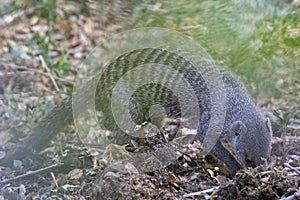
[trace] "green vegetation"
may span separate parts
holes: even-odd
[[[32,48],[35,49],[35,52],[39,52],[40,55],[44,58],[46,63],[49,68],[59,73],[63,73],[63,72],[68,69],[66,68],[67,64],[67,58],[66,60],[67,54],[63,53],[58,60],[56,59],[52,59],[48,56],[51,54],[51,49],[60,47],[59,46],[59,45],[53,38],[52,40],[53,31],[53,27],[58,17],[57,11],[56,10],[57,0],[49,0],[45,1],[40,1],[38,5],[36,6],[40,9],[37,10],[38,14],[39,20],[45,20],[48,28],[45,35],[41,36],[37,33],[31,38],[30,43]]]
[[[164,27],[176,30],[190,36],[199,42],[218,63],[223,66],[232,70],[243,77],[253,95],[257,95],[263,91],[273,95],[275,90],[275,84],[279,77],[284,79],[288,73],[290,78],[293,79],[292,82],[300,83],[300,12],[300,8],[292,4],[290,0],[268,0],[264,1],[252,0],[243,1],[239,0],[213,1],[209,0],[182,0],[176,1],[170,0],[148,1],[130,0],[137,12],[136,18],[130,28],[143,27]],[[39,19],[47,22],[48,30],[44,36],[34,35],[29,44],[32,50],[32,54],[41,54],[45,60],[50,69],[63,74],[67,69],[67,54],[65,49],[59,60],[54,60],[49,57],[50,50],[59,46],[52,38],[53,32],[53,25],[58,20],[57,7],[57,0],[21,0],[12,2],[6,6],[0,6],[0,11],[8,7],[17,7],[19,1],[25,7],[35,7]],[[107,1],[96,1],[98,12],[103,12]],[[79,1],[80,7],[82,12],[88,12],[88,7],[85,1]],[[115,10],[117,12],[123,8],[117,6]],[[73,0],[67,0],[67,2],[73,2]]]
[[[176,1],[166,0],[161,0],[154,5],[145,5],[139,12],[139,16],[134,27],[154,26],[171,28],[189,35],[195,39],[209,52],[212,57],[222,65],[229,68],[238,74],[243,76],[246,82],[253,83],[254,90],[258,92],[257,88],[263,91],[273,92],[275,80],[274,74],[279,73],[283,70],[287,73],[291,73],[295,75],[295,79],[300,76],[300,22],[300,13],[295,6],[288,2],[285,3],[268,0],[263,2],[250,0],[245,1],[235,0],[222,1],[198,0],[187,1],[183,0]]]

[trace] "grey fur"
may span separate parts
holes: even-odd
[[[254,103],[243,84],[233,75],[229,72],[225,71],[221,71],[221,75],[223,80],[226,96],[226,115],[223,129],[221,136],[225,137],[232,136],[236,124],[243,125],[244,128],[240,130],[239,136],[234,136],[232,142],[233,151],[241,162],[242,166],[235,160],[233,155],[224,148],[219,140],[211,151],[211,152],[225,163],[231,170],[234,174],[239,168],[247,166],[255,167],[262,163],[262,158],[267,158],[270,153],[272,132],[260,110]],[[137,66],[147,63],[156,63],[173,66],[176,70],[181,71],[192,86],[198,98],[200,114],[199,125],[196,138],[202,142],[204,138],[210,122],[211,97],[210,96],[202,74],[196,71],[192,64],[187,60],[179,55],[165,50],[148,48],[133,51],[121,56],[111,63],[99,81],[97,96],[98,100],[101,104],[96,105],[97,109],[104,112],[104,123],[108,129],[118,129],[115,124],[110,110],[107,110],[110,104],[111,91],[115,83],[123,74]],[[168,116],[172,118],[180,117],[181,111],[176,97],[167,89],[154,84],[142,87],[133,94],[130,109],[132,117],[138,125],[144,121],[150,120],[148,115],[150,106],[154,104],[161,104],[165,109]],[[162,78],[166,82],[168,81],[177,85],[177,77],[171,72],[161,70],[166,75]],[[147,70],[141,75],[137,75],[133,78],[142,78],[148,73],[155,73]],[[106,77],[114,77],[109,79]]]
[[[223,77],[227,94],[227,109],[226,120],[224,128],[224,134],[229,134],[231,138],[231,144],[235,153],[239,159],[242,163],[244,167],[256,167],[262,163],[262,158],[268,158],[270,154],[271,149],[271,145],[272,131],[270,123],[262,114],[260,110],[253,102],[244,86],[232,75],[228,72],[226,72]]]

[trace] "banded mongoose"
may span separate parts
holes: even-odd
[[[241,82],[229,72],[223,70],[221,73],[226,95],[226,116],[221,136],[230,137],[234,149],[237,156],[242,163],[242,166],[224,146],[218,141],[210,152],[224,162],[232,172],[233,174],[242,167],[248,166],[255,167],[262,163],[262,158],[266,158],[270,155],[271,141],[271,130],[268,122],[264,117],[259,109],[251,99],[247,91]],[[185,79],[189,82],[195,92],[198,100],[200,113],[199,125],[197,131],[196,139],[202,141],[206,133],[210,119],[211,98],[208,91],[208,88],[201,74],[195,70],[190,62],[176,53],[159,48],[145,48],[131,51],[116,58],[111,62],[102,75],[98,83],[95,98],[95,106],[97,111],[101,111],[103,114],[100,120],[101,125],[110,130],[118,131],[118,127],[114,120],[111,108],[111,103],[112,91],[117,81],[127,72],[137,66],[149,63],[167,65],[171,66],[183,75]],[[134,121],[139,124],[145,121],[150,120],[148,115],[151,105],[160,104],[166,109],[167,117],[178,118],[181,116],[181,109],[177,97],[169,90],[162,85],[153,83],[142,86],[133,93],[130,100],[130,113]],[[44,143],[48,141],[64,127],[72,121],[72,98],[67,98],[51,112],[32,130],[32,134],[26,141],[31,141],[30,145],[36,150],[42,149]],[[164,71],[163,81],[177,84],[177,76],[173,73]],[[81,103],[83,103],[91,97],[83,93]],[[136,79],[142,79],[145,77],[132,77]],[[143,74],[151,73],[146,70]]]

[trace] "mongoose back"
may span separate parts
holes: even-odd
[[[226,164],[233,174],[239,169],[244,166],[249,166],[254,167],[262,163],[262,158],[266,158],[270,155],[271,141],[271,132],[269,124],[260,111],[253,102],[244,86],[230,73],[226,71],[221,71],[221,76],[225,90],[226,96],[226,111],[225,120],[221,135],[230,137],[233,148],[242,165],[236,161],[233,155],[218,141],[210,152]],[[197,99],[200,113],[198,121],[198,126],[196,138],[202,142],[204,138],[211,119],[211,110],[212,102],[208,87],[203,77],[189,61],[175,53],[159,48],[145,48],[131,51],[116,58],[111,62],[102,75],[98,83],[95,98],[96,110],[102,112],[102,116],[99,120],[101,125],[109,130],[118,131],[119,129],[115,121],[111,108],[112,96],[112,92],[118,80],[126,73],[137,66],[150,63],[173,66],[188,81],[195,92]],[[129,108],[132,120],[138,124],[152,119],[149,115],[149,110],[152,105],[160,104],[165,110],[167,117],[176,118],[181,117],[182,112],[178,98],[172,92],[162,84],[151,83],[141,86],[134,92],[130,98]],[[43,137],[46,137],[48,141],[68,124],[71,122],[72,116],[71,106],[72,102],[72,98],[67,98],[63,103],[56,108],[47,116],[33,129],[32,134],[27,141],[31,141],[30,145],[36,150],[40,150],[44,142]],[[178,84],[178,77],[174,72],[163,71],[162,83]],[[155,72],[146,69],[143,73],[143,76],[134,76],[133,79],[143,79],[145,75]],[[87,99],[82,93],[83,101]],[[21,155],[19,152],[15,158]],[[203,65],[207,64],[204,60]]]
[[[234,152],[244,167],[254,167],[262,163],[262,158],[266,158],[270,155],[272,133],[269,121],[266,120],[259,109],[252,100],[246,89],[240,81],[229,72],[225,71],[221,71],[221,77],[224,85],[226,96],[226,115],[223,130],[220,136],[227,137],[230,135],[232,145]],[[149,63],[154,63],[173,66],[175,70],[179,71],[190,84],[193,88],[197,97],[200,113],[199,124],[196,138],[202,142],[204,138],[210,122],[211,114],[211,97],[202,74],[196,71],[192,64],[187,60],[176,53],[157,48],[146,48],[132,51],[120,56],[113,61],[101,77],[98,84],[96,96],[97,100],[96,105],[96,109],[104,112],[103,123],[109,130],[118,127],[114,122],[110,106],[111,104],[112,90],[119,79],[126,73],[137,66]],[[153,105],[158,104],[162,105],[165,109],[167,117],[176,118],[181,116],[181,111],[178,98],[170,91],[162,85],[153,83],[144,85],[137,89],[131,97],[130,106],[131,117],[137,124],[151,120],[149,116],[149,108]],[[238,163],[234,162],[232,157],[222,144],[218,141],[211,152],[221,160],[235,173],[241,167]],[[175,73],[162,70],[164,74],[162,77],[164,83],[179,84],[178,77]],[[142,73],[142,76],[137,75],[131,78],[142,79],[153,71],[145,69]],[[208,64],[204,62],[203,65]]]

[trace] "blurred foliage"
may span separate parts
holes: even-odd
[[[24,9],[26,8],[35,6],[41,2],[43,2],[44,1],[36,0],[1,0],[0,7],[0,16],[10,13],[11,13],[20,9]]]
[[[299,112],[294,106],[286,111],[280,110],[274,110],[274,112],[269,115],[272,116],[273,120],[274,121],[281,125],[285,126],[286,128],[289,125],[291,125],[291,123],[295,117],[298,112]]]
[[[1,2],[0,9],[0,15],[3,15],[11,12],[15,10],[18,6],[16,1],[8,0],[3,0],[5,1]]]
[[[112,12],[122,13],[127,3],[132,4],[136,13],[136,17],[131,28],[142,27],[164,27],[176,30],[192,37],[196,40],[204,47],[217,63],[232,70],[243,77],[253,95],[258,94],[262,92],[272,94],[275,90],[275,83],[282,74],[293,74],[290,78],[299,83],[300,71],[300,9],[293,5],[291,0],[267,0],[263,1],[255,0],[230,0],[222,1],[200,0],[180,0],[176,1],[168,0],[161,0],[157,1],[147,0],[129,0],[124,3],[117,3]],[[5,11],[5,14],[14,8],[35,7],[38,17],[47,21],[49,29],[46,35],[42,37],[36,35],[32,39],[36,46],[40,45],[40,51],[49,67],[55,69],[58,65],[62,70],[65,65],[65,54],[63,54],[59,63],[52,63],[51,59],[47,59],[49,52],[50,46],[56,46],[55,42],[51,39],[53,25],[56,21],[58,17],[56,6],[63,1],[76,3],[79,7],[82,14],[93,8],[99,12],[105,12],[106,6],[110,1],[106,0],[95,0],[97,6],[93,7],[87,6],[90,1],[78,0],[4,0],[0,7],[0,14]]]
[[[55,22],[57,18],[57,14],[56,9],[57,0],[46,0],[38,2],[41,4],[37,7],[41,8],[38,10],[39,14],[39,17],[42,18],[46,19],[48,23],[48,26],[51,22]]]
[[[251,0],[242,1],[238,0],[217,1],[203,0],[193,0],[189,1],[183,0],[176,1],[166,0],[162,0],[152,4],[148,3],[141,7],[139,11],[139,16],[133,27],[155,26],[171,28],[187,34],[197,40],[217,62],[243,76],[243,78],[248,84],[251,83],[255,88],[249,88],[258,93],[262,91],[273,93],[276,78],[273,74],[279,72],[283,69],[296,76],[300,77],[300,59],[298,59],[300,54],[300,9],[294,8],[290,2],[269,0],[265,1]]]

